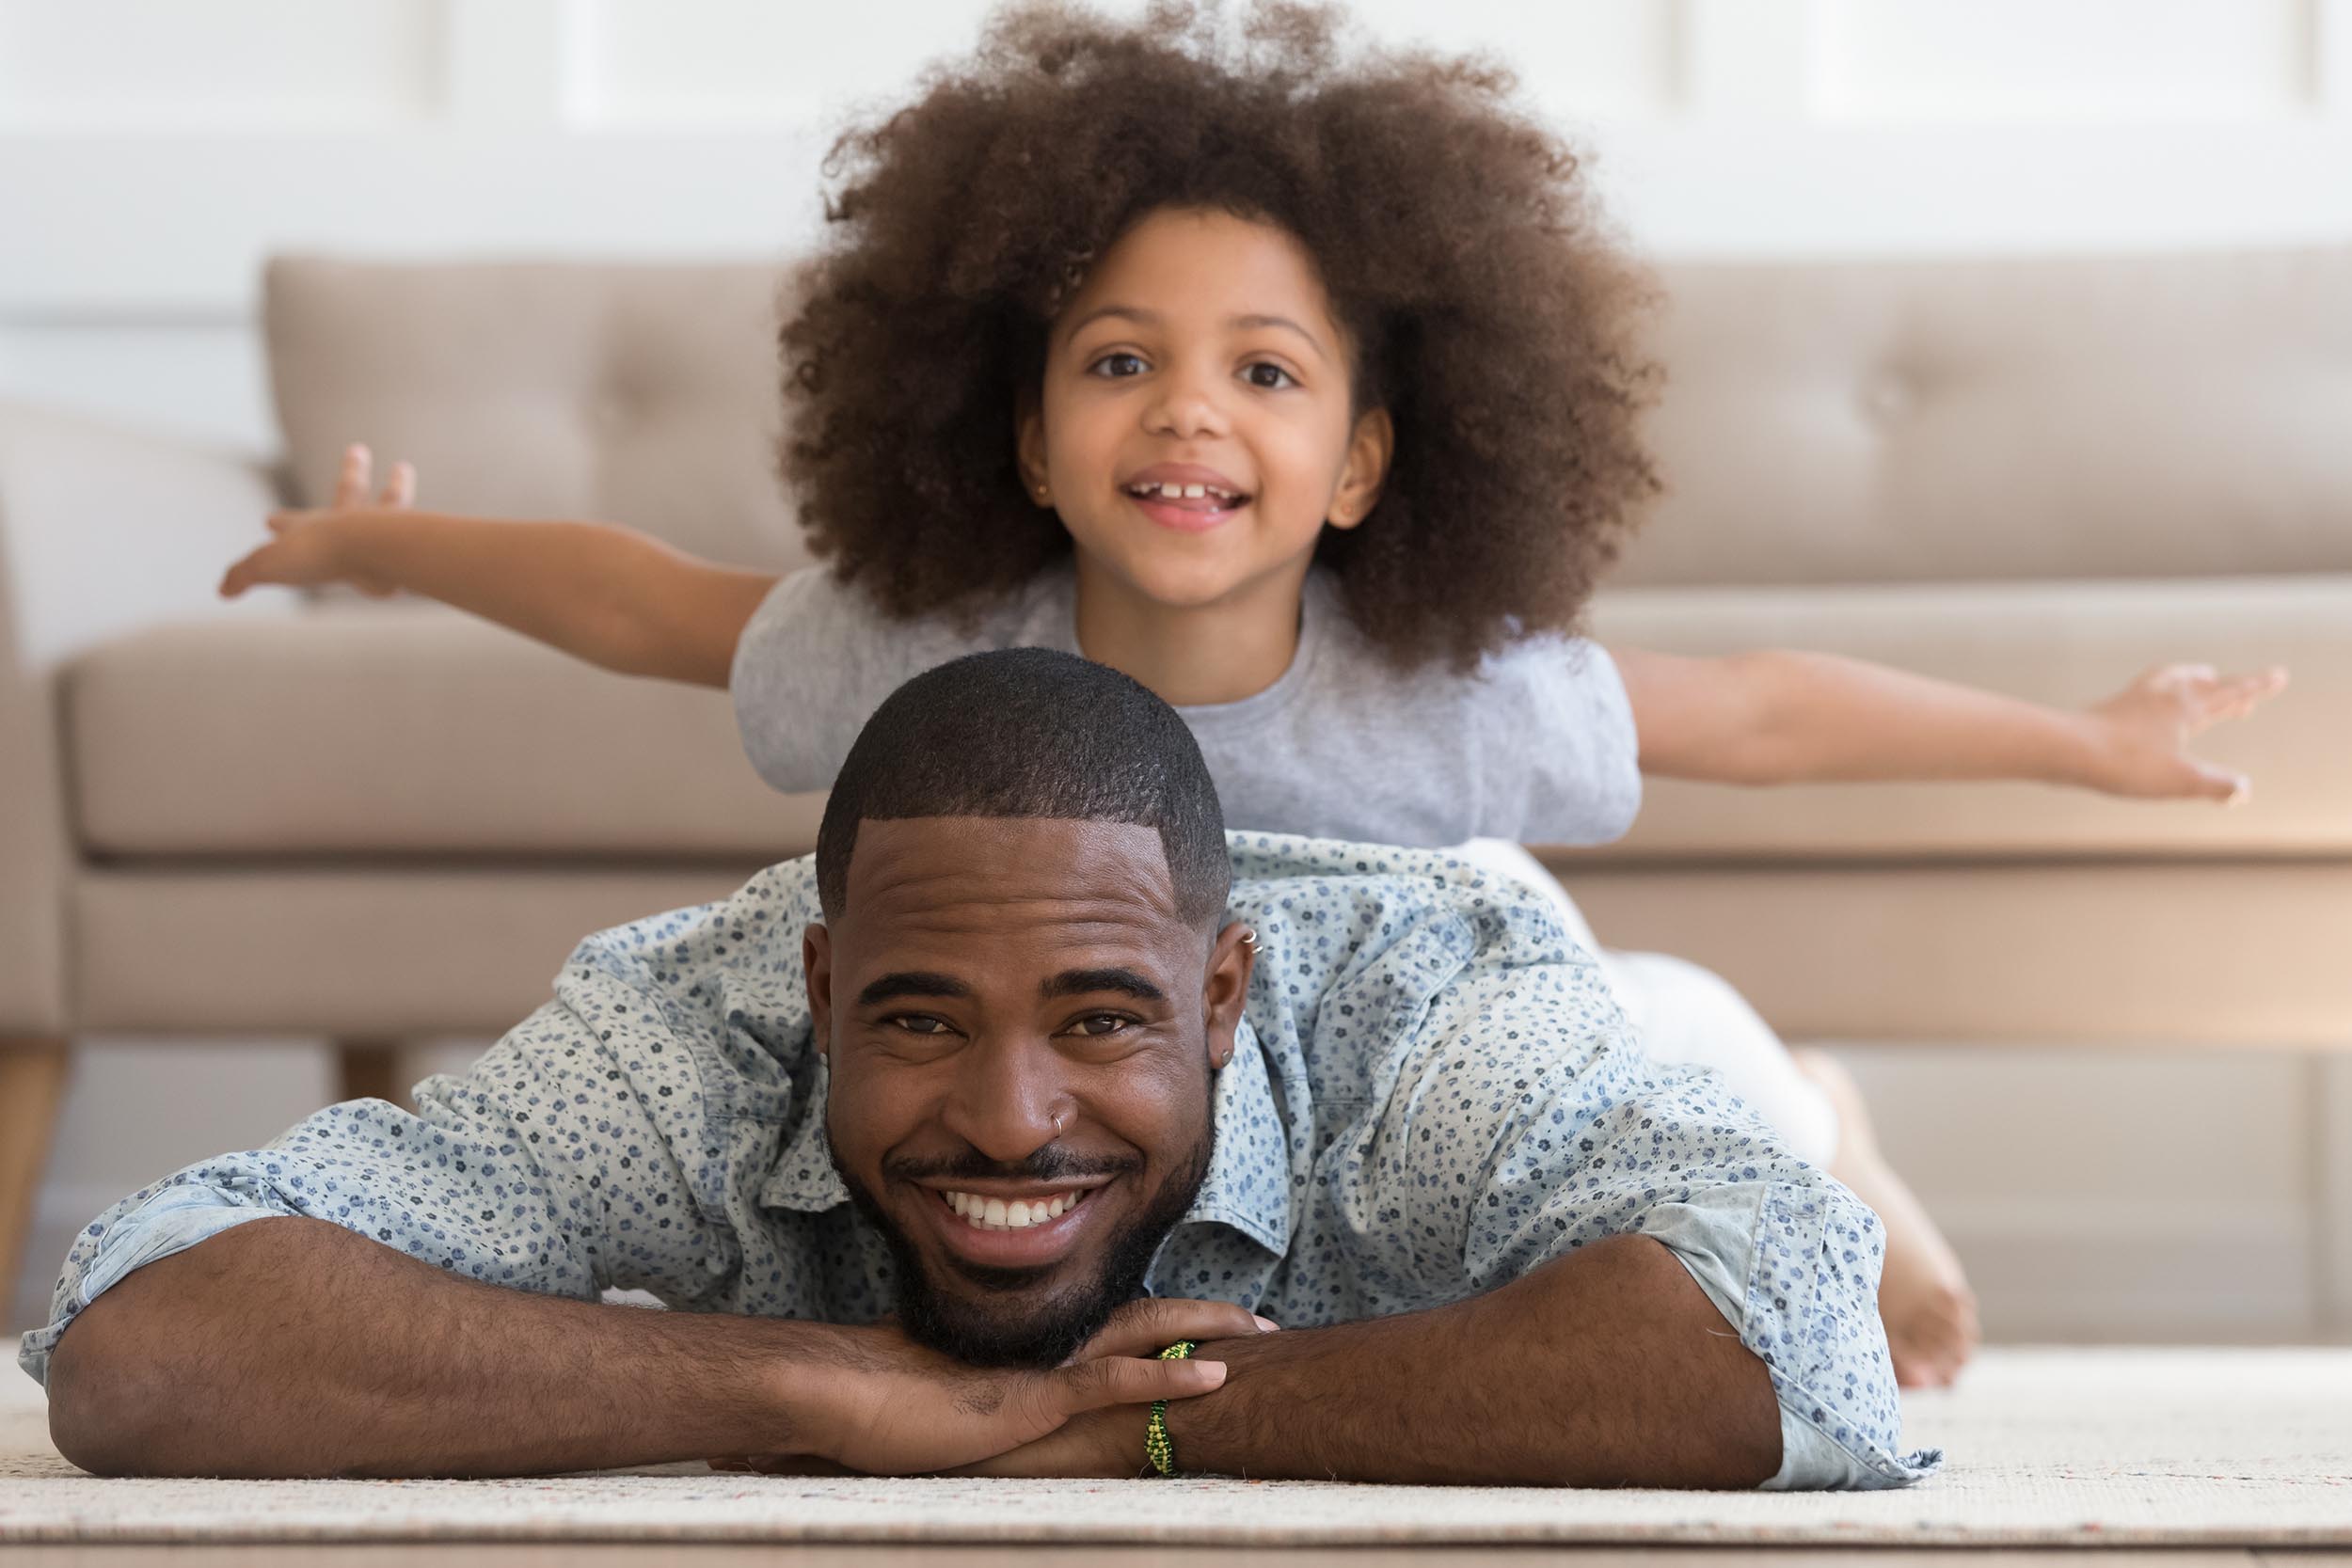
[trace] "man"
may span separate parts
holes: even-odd
[[[1375,1481],[1697,1485],[1903,1485],[1933,1459],[1898,1456],[1895,1389],[1874,1304],[1881,1243],[1876,1217],[1824,1175],[1787,1157],[1712,1078],[1650,1065],[1538,895],[1443,855],[1237,834],[1228,846],[1211,781],[1180,718],[1137,684],[1071,656],[1020,649],[963,658],[909,681],[867,722],[831,793],[815,858],[770,867],[729,901],[644,921],[584,942],[544,1006],[463,1077],[428,1080],[413,1117],[375,1101],[327,1108],[264,1149],[200,1164],[116,1207],[82,1237],[24,1365],[48,1383],[56,1444],[80,1465],[110,1473],[471,1475],[586,1469],[723,1455],[872,1471],[1128,1476],[1152,1468]],[[657,1292],[667,1313],[600,1304],[612,1287]]]

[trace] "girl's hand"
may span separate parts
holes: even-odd
[[[266,521],[273,538],[230,565],[218,587],[221,596],[232,599],[255,585],[308,587],[344,583],[372,597],[386,597],[396,591],[393,584],[364,570],[353,559],[348,538],[354,522],[406,512],[414,502],[415,468],[405,461],[393,464],[379,497],[369,502],[372,455],[364,444],[347,448],[330,507],[274,513]]]
[[[2256,674],[2223,677],[2208,665],[2169,665],[2149,669],[2119,694],[2090,707],[2085,714],[2091,744],[2090,764],[2085,784],[2111,794],[2150,799],[2206,799],[2235,804],[2249,797],[2250,780],[2189,755],[2187,741],[2213,724],[2242,717],[2286,687],[2287,671],[2276,667]]]

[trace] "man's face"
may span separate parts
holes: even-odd
[[[901,1324],[915,1338],[973,1362],[1053,1364],[1077,1349],[1116,1306],[1137,1293],[1153,1252],[1192,1201],[1210,1163],[1213,1072],[1230,1058],[1250,966],[1238,926],[1213,935],[1182,920],[1157,830],[1131,824],[1045,819],[939,817],[860,822],[840,917],[804,934],[804,959],[816,1039],[831,1059],[828,1132],[835,1164],[858,1207],[889,1241],[898,1264]]]

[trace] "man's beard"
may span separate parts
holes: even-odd
[[[1215,1123],[1211,1117],[1199,1142],[1128,1227],[1111,1238],[1093,1278],[1065,1286],[1040,1302],[1028,1299],[1025,1289],[1064,1262],[1042,1269],[1003,1269],[949,1259],[949,1265],[965,1283],[978,1288],[980,1300],[943,1289],[927,1272],[922,1254],[872,1194],[827,1148],[834,1167],[859,1213],[884,1238],[896,1263],[898,1325],[914,1339],[971,1365],[1049,1367],[1063,1363],[1101,1329],[1117,1307],[1141,1294],[1146,1274],[1162,1243],[1191,1206],[1206,1177],[1214,1151]],[[1071,1158],[1050,1144],[1015,1166],[1000,1166],[971,1150],[964,1159],[946,1163],[925,1162],[886,1175],[1053,1181],[1137,1168],[1134,1163],[1107,1164]]]

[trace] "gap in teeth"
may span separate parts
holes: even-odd
[[[1197,483],[1150,483],[1130,486],[1130,492],[1145,499],[1156,493],[1164,499],[1200,499],[1214,498],[1221,501],[1231,502],[1239,499],[1237,493],[1228,492]]]
[[[1084,1195],[1060,1195],[1046,1200],[1028,1202],[986,1198],[977,1195],[949,1191],[946,1196],[949,1208],[975,1228],[994,1229],[1024,1228],[1057,1218],[1082,1200]]]

